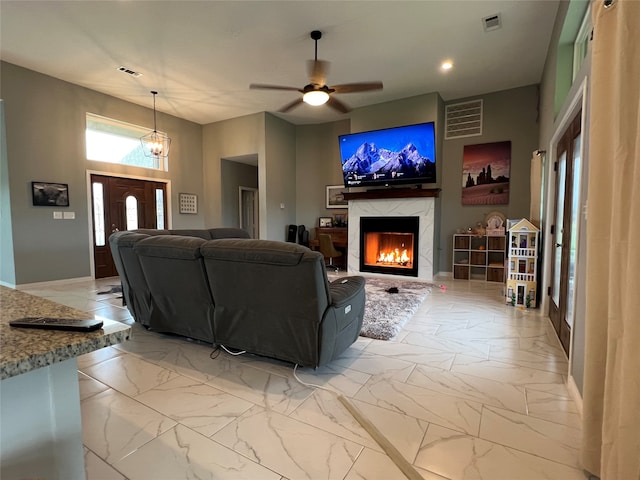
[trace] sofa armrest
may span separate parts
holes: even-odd
[[[338,307],[349,303],[364,290],[365,281],[364,277],[358,276],[347,276],[335,280],[329,284],[331,303],[333,306]]]

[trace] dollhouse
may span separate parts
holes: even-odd
[[[535,307],[537,291],[537,266],[539,229],[526,219],[508,220],[508,240],[509,244],[508,251],[506,295],[506,303],[514,306]]]

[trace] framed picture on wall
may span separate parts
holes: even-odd
[[[348,188],[343,185],[327,185],[326,188],[326,208],[348,208],[348,201],[344,197],[344,193],[348,192]]]
[[[331,217],[319,217],[319,228],[331,228],[333,225],[333,218]]]
[[[32,182],[32,200],[34,206],[44,206],[65,207],[69,206],[68,184],[44,182]]]
[[[511,156],[511,141],[498,142],[463,146],[462,198],[462,205],[509,205],[510,168]]]

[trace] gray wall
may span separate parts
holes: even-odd
[[[15,270],[13,250],[13,242],[11,218],[11,208],[10,189],[8,173],[8,163],[7,159],[4,108],[4,101],[0,99],[0,284],[11,285],[15,285]]]
[[[338,213],[344,214],[349,211],[345,209],[326,209],[326,185],[343,185],[338,139],[339,135],[350,133],[350,120],[344,120],[335,122],[312,125],[305,125],[296,127],[296,183],[298,187],[296,193],[296,224],[304,224],[309,231],[318,226],[318,216],[331,216]]]
[[[229,227],[239,227],[239,187],[243,187],[258,188],[258,167],[230,160],[223,159],[221,162],[222,194],[222,225]]]
[[[207,228],[224,226],[222,210],[222,194],[221,163],[222,159],[250,155],[257,155],[258,161],[260,220],[260,238],[265,238],[262,233],[266,220],[262,207],[265,201],[266,192],[264,191],[265,179],[265,113],[258,113],[202,126],[203,138],[203,165],[202,176],[204,180],[204,189],[206,193],[206,202],[204,206],[205,224]]]
[[[449,102],[454,103],[475,99],[483,99],[483,135],[444,141],[443,155],[446,163],[442,174],[440,252],[440,261],[441,271],[452,271],[452,236],[459,229],[470,226],[475,227],[476,223],[484,221],[487,214],[497,210],[509,218],[525,218],[529,216],[530,194],[530,161],[533,151],[539,148],[537,109],[538,101],[538,90],[536,85],[523,87]],[[463,206],[461,201],[462,187],[462,171],[463,149],[465,145],[483,144],[501,141],[511,141],[510,195],[509,205]]]
[[[88,179],[87,170],[166,180],[171,181],[171,204],[177,206],[177,193],[183,191],[202,195],[202,126],[158,112],[158,126],[173,139],[168,173],[104,163],[87,161],[84,148],[85,114],[89,112],[143,126],[152,127],[153,111],[109,96],[10,64],[3,62],[0,96],[5,102],[6,140],[13,237],[13,252],[16,284],[85,277],[91,274],[91,254]],[[59,210],[75,212],[75,220],[53,220],[51,207],[33,207],[30,190],[32,181],[44,181],[69,184],[70,206]],[[193,215],[173,215],[173,228],[203,227],[203,214]]]
[[[296,183],[296,153],[295,126],[281,119],[270,114],[266,114],[265,127],[265,164],[260,173],[264,173],[264,183],[260,183],[260,226],[261,238],[273,240],[285,240],[287,225],[296,223],[296,191],[298,187]],[[267,220],[268,224],[263,225],[263,219]],[[265,196],[261,195],[264,189]]]

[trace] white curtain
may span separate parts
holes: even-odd
[[[536,150],[532,153],[530,173],[530,209],[529,220],[538,227],[541,227],[541,210],[542,188],[542,180],[543,172],[542,168],[543,162],[543,153]]]
[[[605,480],[640,480],[640,2],[635,0],[594,0],[592,7],[593,30],[589,140],[589,165],[587,249],[586,352],[585,357],[583,439],[582,458],[585,469]]]

